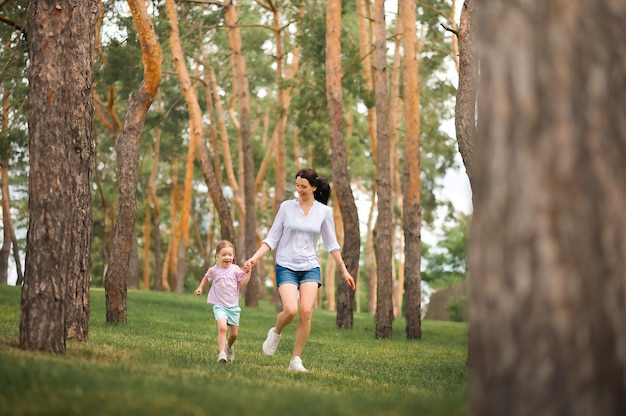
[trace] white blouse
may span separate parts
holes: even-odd
[[[340,249],[336,236],[333,215],[331,208],[315,200],[306,216],[302,210],[297,200],[287,200],[282,203],[267,237],[263,240],[276,254],[276,264],[295,271],[306,271],[320,266],[317,252],[320,235],[326,251],[332,252]]]

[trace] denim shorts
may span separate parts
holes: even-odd
[[[233,326],[239,326],[240,317],[241,309],[239,306],[227,307],[219,305],[214,305],[213,308],[214,315],[216,320],[223,318],[227,319],[227,324]]]
[[[300,284],[307,282],[315,282],[318,284],[318,288],[321,287],[321,276],[319,267],[304,271],[295,271],[284,267],[277,264],[275,268],[276,272],[276,277],[277,287],[280,287],[281,285],[286,283],[293,284],[299,287]]]

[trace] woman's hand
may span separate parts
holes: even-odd
[[[256,260],[252,258],[251,258],[247,260],[246,260],[243,266],[244,270],[249,271],[249,269],[250,271],[255,264],[256,264]],[[247,267],[247,270],[246,269]]]
[[[344,274],[344,278],[346,283],[350,289],[355,290],[356,286],[354,278],[347,272],[345,273]]]

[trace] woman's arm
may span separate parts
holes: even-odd
[[[333,258],[342,272],[344,279],[349,287],[354,291],[356,286],[354,278],[350,274],[341,255],[341,250],[336,250],[330,253]]]
[[[270,246],[266,243],[264,241],[259,248],[244,264],[244,268],[248,268],[251,269],[262,256],[271,250]]]

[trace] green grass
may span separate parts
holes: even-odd
[[[422,324],[422,341],[406,341],[403,319],[395,319],[393,338],[389,340],[375,340],[373,314],[355,313],[353,330],[336,330],[334,311],[315,310],[312,332],[302,358],[309,373],[290,373],[287,369],[293,343],[294,323],[286,329],[277,354],[268,358],[261,352],[261,345],[275,318],[274,306],[263,300],[258,308],[243,307],[239,337],[235,345],[236,359],[232,365],[215,363],[217,354],[216,329],[211,307],[206,304],[206,296],[142,291],[128,292],[128,325],[110,325],[105,323],[105,299],[103,290],[92,289],[89,342],[68,341],[66,354],[53,355],[18,350],[21,288],[0,285],[0,414],[7,415],[237,415],[463,415],[467,414],[468,375],[464,366],[467,346],[465,324],[424,320]]]

